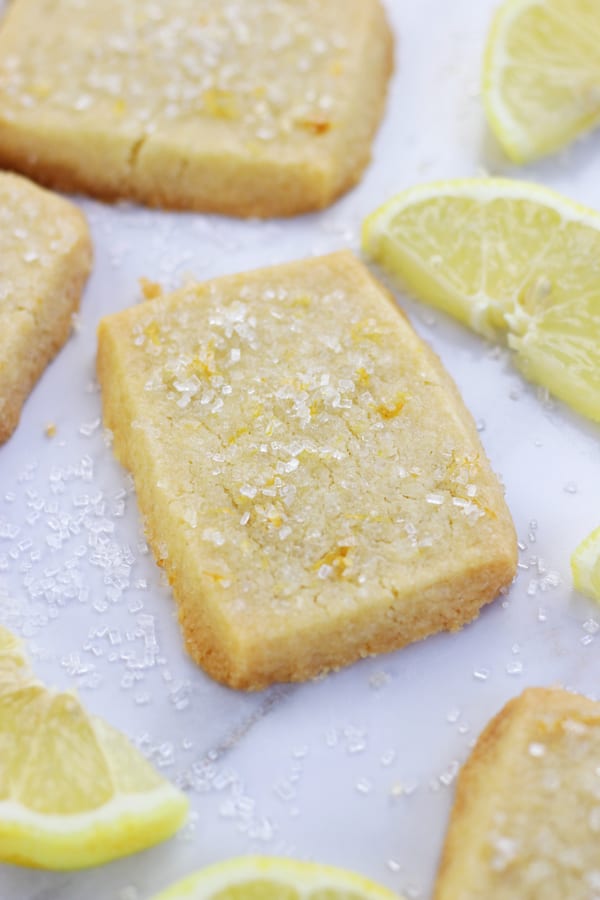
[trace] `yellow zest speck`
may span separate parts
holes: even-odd
[[[394,402],[390,405],[384,403],[380,404],[375,407],[376,411],[386,420],[392,419],[398,416],[404,407],[408,398],[406,394],[401,392],[395,396]]]
[[[338,575],[342,575],[349,564],[347,558],[350,547],[345,545],[341,545],[333,548],[322,556],[318,560],[313,567],[314,571],[318,571],[322,565],[327,565],[332,567]]]
[[[45,427],[45,434],[48,438],[52,438],[57,434],[57,429],[55,423],[49,421]]]
[[[362,340],[367,339],[379,344],[382,342],[383,335],[375,320],[369,318],[360,320],[352,325],[350,330],[352,342],[358,343]]]
[[[143,297],[147,300],[159,297],[162,293],[162,288],[160,284],[144,277],[140,277],[139,282]]]
[[[121,97],[114,102],[113,108],[115,113],[119,116],[123,116],[127,111],[127,104]]]
[[[227,444],[231,445],[234,444],[238,439],[240,437],[244,434],[248,434],[248,428],[243,426],[236,430],[230,437]]]
[[[156,345],[160,344],[161,333],[160,328],[157,322],[154,320],[144,328],[144,334],[149,341]]]
[[[311,305],[311,298],[307,295],[300,295],[293,299],[293,305],[304,309],[309,309]]]
[[[220,584],[225,580],[225,576],[223,574],[206,570],[202,570],[202,574],[206,576],[218,584]]]
[[[206,113],[214,118],[228,120],[233,120],[239,118],[240,114],[235,96],[232,92],[228,91],[212,88],[205,91],[202,96],[203,108]]]
[[[369,385],[370,381],[370,376],[364,367],[360,367],[357,371],[357,383],[361,386],[365,387]]]
[[[298,127],[315,135],[323,135],[330,131],[332,127],[332,123],[327,120],[314,117],[316,118],[310,118],[299,120],[297,122]]]
[[[188,377],[195,375],[199,378],[208,378],[218,373],[218,369],[215,361],[214,348],[210,341],[203,354],[196,355],[187,367],[187,373]]]

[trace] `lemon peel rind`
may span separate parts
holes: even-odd
[[[143,794],[118,795],[96,810],[68,815],[38,813],[30,810],[15,801],[0,801],[0,861],[49,870],[74,870],[98,865],[152,846],[173,836],[185,821],[188,809],[187,797],[167,782]]]
[[[179,881],[154,896],[152,900],[209,900],[215,893],[228,887],[239,886],[249,880],[264,879],[286,887],[293,886],[300,897],[309,896],[306,892],[329,888],[363,893],[365,900],[402,900],[395,893],[361,875],[331,866],[317,863],[310,863],[284,858],[261,856],[244,856],[214,864]]]
[[[510,161],[518,165],[526,164],[560,151],[576,139],[585,135],[600,123],[600,112],[592,113],[577,120],[573,126],[559,133],[548,131],[537,140],[532,140],[530,133],[519,126],[502,99],[498,77],[506,60],[504,36],[518,15],[525,9],[534,5],[532,0],[505,0],[493,17],[488,34],[483,57],[482,76],[481,80],[483,105],[490,128]]]

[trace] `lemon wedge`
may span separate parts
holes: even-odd
[[[483,65],[483,100],[491,127],[509,158],[518,163],[526,162],[555,151],[600,122],[600,7],[597,0],[507,0],[498,9],[489,34]]]
[[[600,215],[538,185],[505,179],[478,178],[444,181],[417,186],[397,195],[368,217],[363,226],[363,252],[400,279],[404,286],[419,298],[446,311],[489,339],[505,341],[515,352],[515,360],[524,375],[593,420],[600,421]]]
[[[51,691],[38,681],[28,667],[20,642],[5,628],[0,627],[0,861],[50,869],[75,869],[99,864],[146,848],[172,835],[185,820],[188,802],[180,791],[161,778],[124,736],[99,719],[88,715],[75,695]]]
[[[598,527],[581,542],[571,556],[571,565],[574,587],[583,594],[600,602],[600,527]]]
[[[396,894],[359,875],[335,867],[274,857],[248,856],[230,860],[210,866],[182,880],[156,896],[153,900],[400,900]]]

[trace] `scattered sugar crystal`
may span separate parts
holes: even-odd
[[[380,759],[381,764],[386,767],[392,764],[396,758],[396,751],[391,748],[382,753]]]
[[[442,505],[444,501],[444,495],[437,493],[430,493],[426,495],[426,502],[432,505]]]
[[[372,783],[369,779],[365,778],[361,778],[356,782],[355,787],[358,793],[365,794],[369,794],[372,788]]]
[[[328,747],[335,747],[338,743],[338,738],[337,729],[331,728],[326,732],[325,737],[325,742]]]
[[[541,757],[545,755],[546,751],[545,745],[538,742],[533,742],[529,744],[528,751],[531,756],[536,757]]]
[[[391,677],[389,674],[382,670],[374,672],[370,675],[369,680],[369,684],[372,688],[379,689],[391,681]]]
[[[506,664],[506,670],[507,674],[512,675],[520,675],[523,671],[523,663],[519,660],[513,660]]]
[[[483,680],[481,681],[487,680],[490,674],[490,670],[486,668],[478,668],[473,671],[473,677],[477,680]]]
[[[293,749],[292,753],[293,759],[303,759],[308,755],[309,749],[307,745],[302,745]]]
[[[455,779],[458,773],[460,768],[460,764],[457,760],[453,760],[449,765],[445,771],[439,777],[439,781],[445,786],[449,786]]]
[[[518,855],[518,845],[516,841],[507,837],[499,836],[492,843],[492,847],[494,851],[494,855],[491,861],[491,868],[496,871],[502,871],[506,869],[510,863],[514,861]]]
[[[292,799],[296,796],[296,791],[292,784],[287,779],[281,779],[275,784],[274,790],[278,797],[282,800],[286,802]]]

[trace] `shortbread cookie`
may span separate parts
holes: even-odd
[[[234,687],[257,689],[275,681],[302,680],[446,629],[458,629],[512,580],[515,569],[515,534],[500,488],[487,462],[472,421],[449,377],[382,288],[349,251],[190,286],[104,319],[100,325],[98,366],[106,426],[113,431],[116,455],[133,473],[151,547],[171,579],[189,652],[212,676]]]
[[[23,404],[43,370],[64,343],[70,332],[73,313],[77,310],[81,294],[91,266],[92,250],[88,227],[82,214],[73,204],[34,185],[22,177],[0,172],[0,443],[6,441],[17,425]]]
[[[392,64],[392,39],[379,0],[248,0],[233,4],[208,0],[169,0],[168,4],[138,0],[12,0],[0,31],[0,162],[61,190],[80,190],[105,199],[133,199],[154,206],[219,212],[243,216],[287,215],[324,207],[357,182],[369,158],[371,141],[383,110],[386,87]]]
[[[483,732],[459,777],[456,798],[434,896],[436,900],[592,900],[600,895],[600,704],[562,690],[530,689],[506,705]]]

